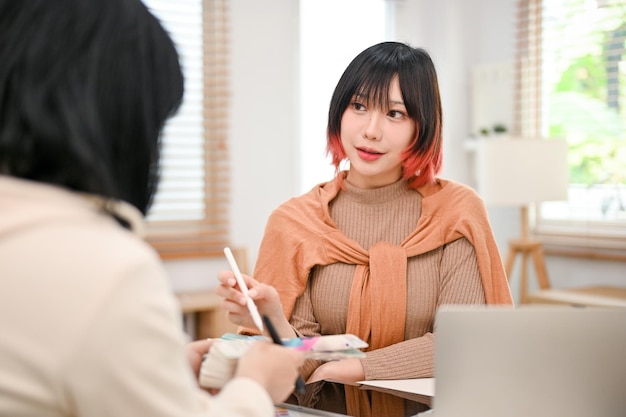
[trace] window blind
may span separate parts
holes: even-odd
[[[530,137],[540,137],[541,133],[541,41],[542,37],[541,14],[542,0],[523,0],[518,2],[516,53],[514,114],[512,132],[515,136]]]
[[[544,202],[537,212],[537,231],[541,233],[544,242],[560,245],[602,248],[610,250],[626,248],[626,0],[519,0],[517,8],[517,26],[515,96],[513,133],[525,137],[566,138],[569,146],[569,165],[570,185],[568,202]]]
[[[173,39],[178,49],[185,78],[185,92],[183,102],[178,113],[166,123],[162,136],[161,178],[156,196],[147,217],[147,239],[158,251],[163,259],[212,256],[221,251],[228,241],[229,174],[227,136],[228,80],[228,0],[144,0],[145,4],[160,20]]]

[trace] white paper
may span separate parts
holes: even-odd
[[[376,380],[359,381],[357,382],[365,388],[370,387],[374,389],[389,390],[432,397],[435,397],[435,378],[417,378],[413,379],[381,380]]]

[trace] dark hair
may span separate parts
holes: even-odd
[[[139,0],[0,0],[0,174],[58,185],[69,189],[127,201],[146,214],[158,183],[160,143],[159,136],[166,119],[177,110],[183,96],[183,78],[174,44],[159,22]]]
[[[396,42],[383,42],[367,48],[353,59],[344,72],[335,89],[330,103],[327,132],[327,153],[332,156],[332,162],[338,172],[342,160],[347,158],[340,139],[342,116],[355,94],[362,95],[375,106],[388,109],[389,91],[392,79],[397,75],[408,115],[417,123],[417,134],[405,152],[402,164],[404,177],[410,180],[410,187],[418,187],[434,180],[442,165],[442,117],[441,102],[436,71],[430,56],[425,50]]]

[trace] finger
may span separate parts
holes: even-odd
[[[254,300],[258,307],[262,309],[264,313],[269,315],[280,314],[282,313],[282,305],[276,289],[272,286],[261,283],[249,291],[249,296]]]
[[[218,285],[214,290],[217,295],[225,299],[238,304],[242,305],[246,305],[246,300],[244,295],[237,289],[230,286]]]
[[[227,312],[226,314],[229,321],[239,326],[242,326],[248,328],[254,328],[255,325],[249,316],[245,316],[234,313]]]
[[[216,294],[221,297],[227,299],[231,298],[232,291],[232,287],[230,287],[222,285],[217,285],[214,290],[215,294]]]
[[[248,294],[252,299],[257,300],[272,300],[272,295],[273,287],[267,285],[267,284],[258,283],[249,290]]]
[[[245,282],[249,289],[250,288],[254,287],[260,284],[259,281],[258,281],[251,276],[250,275],[242,274],[242,278],[243,277]]]
[[[221,285],[223,285],[227,287],[235,287],[236,285],[236,279],[232,271],[224,270],[218,272],[218,280],[220,281]]]
[[[249,312],[245,304],[245,302],[243,306],[239,303],[228,299],[225,299],[222,303],[223,308],[230,313],[242,316],[248,316]]]
[[[227,311],[226,314],[228,320],[232,323],[239,325],[241,325],[242,321],[242,317],[239,315]]]
[[[210,348],[213,343],[213,339],[200,339],[190,342],[188,345],[188,347],[197,352],[201,354],[206,353]]]

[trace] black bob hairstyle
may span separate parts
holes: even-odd
[[[158,182],[160,143],[160,133],[167,118],[177,111],[183,96],[183,78],[174,44],[159,22],[139,0],[0,0],[0,174],[57,185],[72,190],[129,202],[145,214],[149,207]]]

